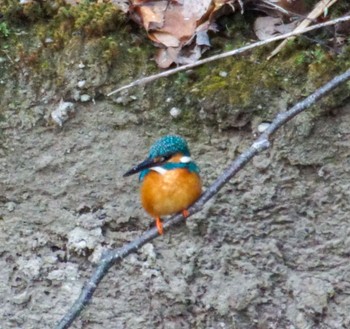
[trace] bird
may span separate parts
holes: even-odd
[[[199,174],[199,168],[196,163],[192,160],[188,145],[185,139],[177,135],[166,135],[157,140],[150,148],[148,156],[144,161],[133,167],[122,176],[127,177],[139,172],[139,180],[141,184],[140,191],[140,196],[142,205],[146,212],[155,218],[156,226],[159,234],[163,235],[163,225],[161,217],[181,212],[185,218],[189,216],[187,208],[195,202],[200,196],[202,192],[202,183]]]

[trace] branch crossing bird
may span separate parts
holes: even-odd
[[[151,147],[149,153],[148,158],[125,173],[124,177],[139,173],[139,180],[141,184],[140,192],[142,205],[146,212],[155,218],[157,227],[159,234],[163,234],[163,225],[160,217],[181,212],[186,218],[189,214],[187,208],[195,202],[201,194],[202,190],[202,186],[198,167],[191,157],[187,142],[182,137],[175,135],[166,135],[155,142]]]

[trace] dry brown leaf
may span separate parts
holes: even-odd
[[[179,47],[180,45],[180,40],[176,37],[168,33],[164,32],[152,32],[154,33],[150,33],[149,36],[151,40],[157,43],[160,43],[166,46],[167,47]]]
[[[201,56],[204,48],[194,43],[189,47],[183,48],[179,54],[177,58],[177,63],[183,65],[192,63],[198,60]]]
[[[157,65],[161,68],[165,68],[169,67],[172,63],[176,62],[176,60],[178,57],[181,48],[176,48],[168,47],[170,48],[160,49],[158,52],[155,58]]]
[[[195,18],[193,19],[198,20],[205,15],[210,7],[212,0],[203,0],[197,1],[189,0],[185,0],[183,1],[182,10],[182,14],[185,20]]]
[[[173,1],[163,0],[157,1],[137,0],[133,0],[130,6],[130,12],[133,19],[144,27],[148,34],[149,38],[159,46],[165,48],[159,51],[156,57],[156,61],[160,67],[164,68],[169,66],[173,63],[181,64],[190,62],[198,59],[201,55],[210,45],[209,39],[207,33],[208,29],[213,29],[214,14],[218,12],[224,5],[228,4],[232,5],[237,0],[191,0]],[[190,47],[187,49],[183,48]]]
[[[161,30],[165,33],[172,35],[177,38],[182,43],[187,41],[194,34],[196,27],[196,18],[192,16],[191,18],[185,18],[183,15],[183,11],[181,6],[173,6],[168,10],[166,11],[164,19],[164,25]]]
[[[297,25],[297,21],[293,21],[293,22],[286,24],[285,23],[280,25],[275,26],[276,30],[279,34],[285,34],[291,32],[295,29]]]
[[[268,16],[264,17],[259,17],[255,20],[254,25],[254,31],[257,36],[259,40],[265,40],[274,36],[277,34],[281,34],[291,32],[295,27],[297,22],[293,22],[286,24],[282,22],[284,21],[280,18],[276,18]]]
[[[161,28],[163,26],[164,22],[164,17],[165,11],[167,8],[167,1],[158,1],[156,2],[150,2],[145,5],[140,6],[136,7],[136,11],[138,15],[141,19],[143,25],[146,30]]]
[[[276,25],[283,23],[281,18],[275,18],[268,16],[265,17],[259,17],[255,20],[253,29],[255,33],[259,40],[264,40],[269,38],[276,34]]]

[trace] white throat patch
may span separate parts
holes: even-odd
[[[149,169],[157,172],[162,175],[164,175],[168,170],[160,166],[155,166],[157,167],[152,167]],[[183,163],[190,163],[192,161],[191,157],[187,156],[184,156],[180,158],[180,162]]]
[[[162,175],[164,175],[167,171],[168,170],[159,166],[155,166],[157,167],[151,167],[150,169],[157,172]]]

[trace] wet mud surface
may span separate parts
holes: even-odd
[[[349,202],[350,162],[350,108],[335,110],[334,115],[319,118],[305,135],[296,121],[277,134],[272,149],[258,157],[235,177],[200,213],[188,219],[186,224],[153,241],[112,269],[99,286],[91,303],[71,327],[88,329],[107,328],[260,328],[350,328]],[[131,166],[144,158],[150,145],[160,134],[149,126],[138,124],[134,114],[123,111],[115,111],[103,101],[79,107],[76,115],[61,128],[42,125],[26,128],[9,124],[3,129],[0,162],[0,328],[53,328],[78,296],[84,283],[89,277],[103,249],[118,247],[138,236],[154,223],[141,208],[138,196],[138,182],[136,177],[122,178],[122,174]],[[204,186],[208,186],[233,159],[254,140],[253,134],[250,128],[222,133],[215,132],[188,139],[193,156],[201,168]],[[179,133],[173,125],[170,132]]]

